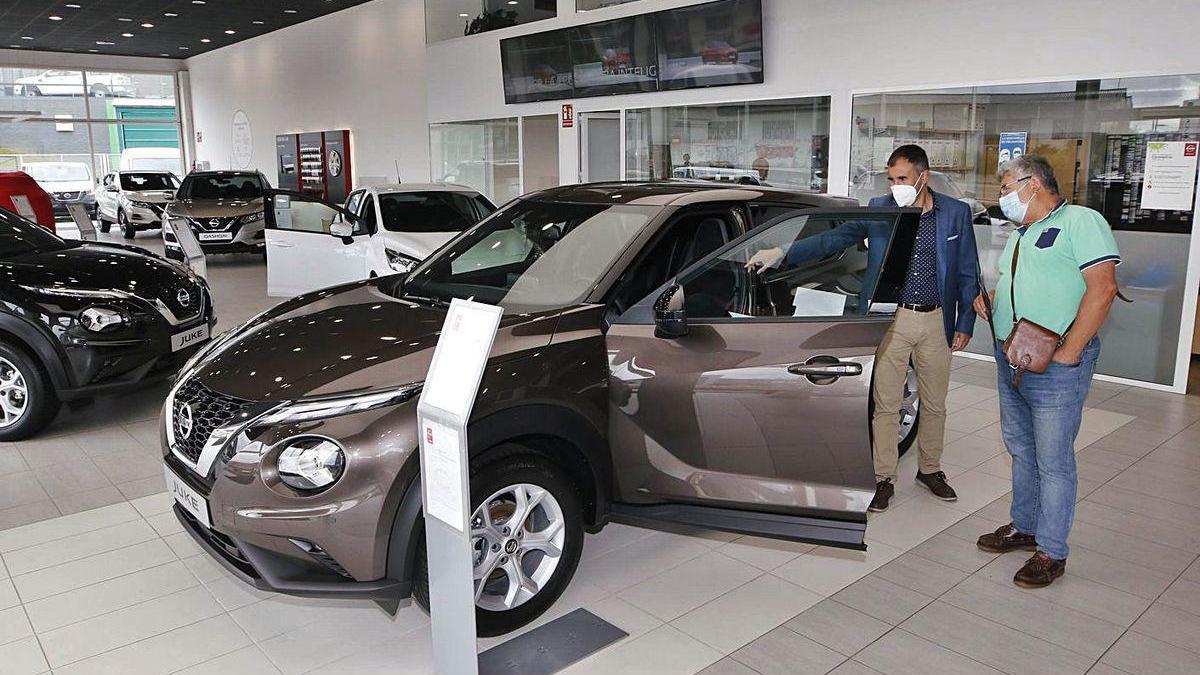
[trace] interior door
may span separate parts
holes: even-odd
[[[290,297],[334,285],[365,278],[364,264],[369,234],[358,217],[341,207],[312,196],[288,191],[267,190],[266,197],[270,206],[266,211],[266,238],[268,295],[278,297]]]
[[[787,211],[688,269],[617,318],[606,335],[610,367],[610,434],[617,488],[614,512],[862,549],[867,507],[875,491],[868,412],[874,354],[891,320],[911,253],[918,215],[915,209],[850,209]],[[654,322],[658,310],[680,310],[686,315],[687,333],[671,339]],[[750,271],[746,264],[760,250],[774,265]]]
[[[581,182],[617,181],[622,179],[621,170],[621,134],[619,113],[602,112],[598,113],[581,113],[579,117],[581,126],[580,142]]]

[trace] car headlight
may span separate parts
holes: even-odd
[[[289,486],[298,490],[315,490],[327,488],[340,478],[345,468],[345,454],[340,445],[328,438],[316,436],[301,436],[284,441],[285,446],[278,457],[276,466],[280,479]]]
[[[265,212],[260,211],[251,214],[245,215],[240,218],[240,223],[244,225],[261,221],[265,219]]]
[[[391,249],[385,248],[385,254],[387,258],[388,264],[392,269],[398,272],[409,272],[420,263],[420,260],[400,253]]]
[[[424,383],[416,383],[393,389],[333,398],[297,401],[283,406],[256,421],[255,425],[272,425],[287,424],[317,420],[370,410],[380,407],[399,404],[410,399],[421,391]]]
[[[80,323],[88,330],[94,332],[106,332],[117,329],[125,323],[125,317],[121,312],[107,307],[88,307],[80,313]]]
[[[153,206],[150,202],[135,200],[130,200],[131,206],[138,208],[143,208],[148,209]]]
[[[79,289],[64,287],[44,286],[35,286],[21,285],[22,288],[30,292],[52,296],[82,298],[125,299],[135,297],[131,294],[117,290],[101,290]]]

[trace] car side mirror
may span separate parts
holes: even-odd
[[[330,235],[341,238],[344,243],[348,244],[353,242],[354,229],[352,224],[343,221],[330,224]]]
[[[654,303],[655,329],[655,336],[659,338],[674,339],[687,335],[689,331],[684,301],[685,297],[682,287],[676,284],[665,290]]]

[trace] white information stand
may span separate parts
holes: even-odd
[[[468,442],[466,428],[503,311],[501,307],[454,299],[448,311],[417,408],[420,434],[420,458],[426,540],[434,672],[443,675],[474,675],[478,673],[472,552],[470,532],[471,505],[468,472]]]
[[[77,228],[79,232],[79,240],[84,241],[97,241],[97,234],[92,221],[91,216],[84,205],[80,204],[71,204],[67,206],[68,212]]]
[[[189,267],[199,276],[206,279],[207,277],[206,257],[191,227],[185,224],[181,227],[177,227],[171,224],[164,223],[163,227],[169,227],[174,234],[183,252],[185,259],[185,264]]]

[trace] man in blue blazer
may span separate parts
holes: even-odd
[[[876,512],[886,510],[894,493],[898,456],[898,430],[908,367],[911,359],[917,375],[921,417],[918,433],[920,456],[916,480],[945,502],[958,499],[940,466],[944,443],[946,407],[952,352],[966,348],[976,319],[972,303],[979,292],[977,252],[969,205],[929,189],[929,161],[923,148],[911,144],[896,148],[889,158],[887,172],[892,194],[871,199],[870,207],[920,207],[922,211],[916,242],[896,316],[877,352],[875,364],[873,433],[876,492],[869,509]],[[770,268],[785,259],[790,264],[826,257],[868,240],[868,271],[863,288],[873,288],[892,232],[877,221],[848,221],[831,230],[795,241],[787,250],[773,249],[756,253],[746,265],[752,269]]]

